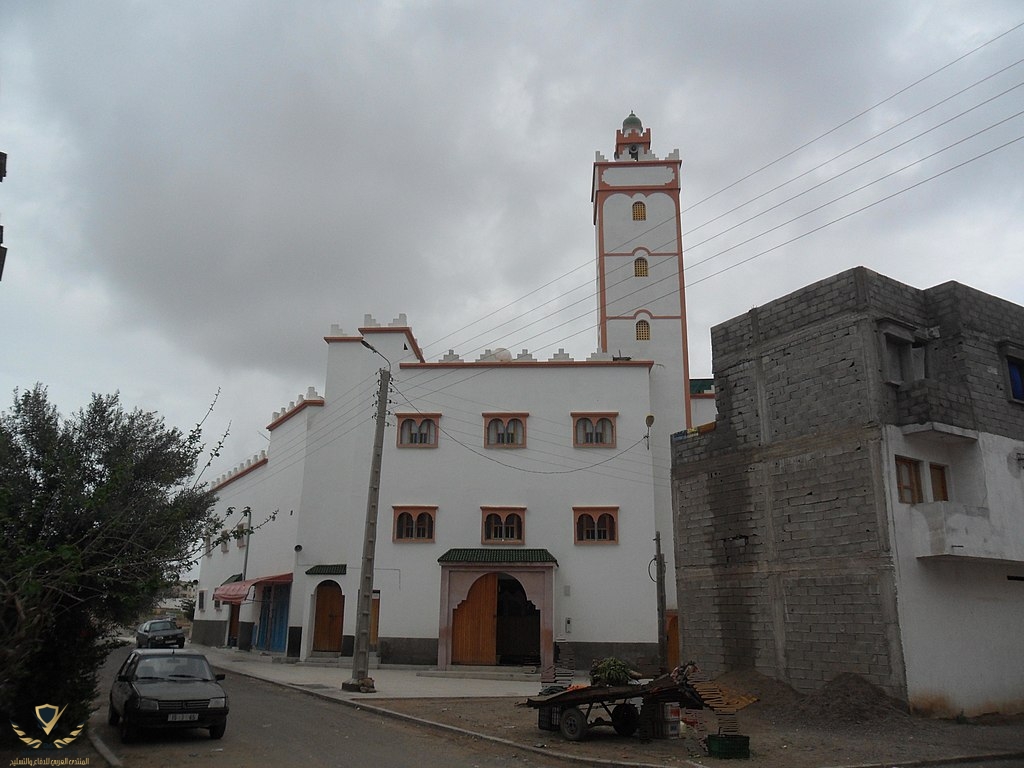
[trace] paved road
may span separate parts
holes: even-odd
[[[177,768],[190,765],[224,768],[250,768],[254,766],[312,768],[345,766],[352,768],[447,768],[469,766],[484,768],[555,768],[561,764],[545,757],[484,741],[421,728],[257,680],[228,673],[224,685],[229,694],[231,710],[224,739],[212,740],[205,731],[149,732],[136,742],[122,746],[114,728],[106,724],[105,710],[106,692],[128,649],[121,649],[112,654],[102,672],[100,688],[104,701],[102,722],[93,724],[100,737],[128,768]]]

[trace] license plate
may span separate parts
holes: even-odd
[[[179,722],[194,721],[198,720],[198,713],[176,713],[168,715],[168,722]]]

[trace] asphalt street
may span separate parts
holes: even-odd
[[[178,768],[190,765],[232,768],[259,766],[318,768],[345,766],[356,768],[450,768],[457,765],[484,768],[554,768],[562,763],[495,743],[419,727],[240,675],[232,675],[229,668],[223,685],[229,694],[231,709],[224,738],[213,741],[205,730],[150,731],[133,743],[121,745],[116,729],[106,724],[106,695],[115,673],[130,649],[124,648],[113,653],[101,673],[102,716],[93,719],[96,734],[128,768]]]

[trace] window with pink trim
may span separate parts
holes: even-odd
[[[524,542],[524,530],[525,508],[487,507],[482,507],[482,530],[481,541],[485,544],[520,544]]]
[[[618,542],[618,507],[574,507],[574,536],[576,544],[614,544]]]
[[[485,433],[484,438],[484,444],[486,448],[526,448],[526,413],[517,413],[515,414],[484,414]]]
[[[428,543],[434,541],[434,535],[437,507],[429,506],[393,506],[394,516],[393,541],[402,542]]]

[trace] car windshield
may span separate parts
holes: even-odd
[[[144,658],[139,662],[135,675],[135,680],[197,680],[210,681],[214,680],[214,676],[206,658],[197,656],[167,656],[163,657]]]
[[[149,627],[149,631],[162,631],[176,629],[176,625],[169,621],[163,621],[159,622],[152,622]]]

